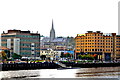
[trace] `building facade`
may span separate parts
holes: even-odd
[[[116,58],[120,58],[120,38],[117,34],[116,36],[116,33],[106,33],[106,34],[99,31],[94,32],[92,31],[88,31],[88,33],[82,34],[77,34],[77,36],[75,38],[76,44],[75,48],[76,58],[78,54],[86,54],[84,53],[89,54],[97,54],[97,59],[100,60],[115,60]]]
[[[74,51],[63,51],[65,50],[61,51],[63,50],[58,50],[46,49],[41,49],[40,52],[41,57],[43,55],[45,55],[47,59],[50,58],[51,59],[55,59],[56,60],[61,58],[62,54],[64,54],[68,53],[73,55],[74,53]]]
[[[52,50],[53,49],[41,49],[40,52],[40,56],[45,55],[46,57],[46,59],[50,59],[53,60],[54,59],[55,60],[60,58],[61,52]]]
[[[116,38],[116,58],[119,59],[120,57],[120,35],[117,35]]]
[[[51,42],[50,43],[48,36],[46,39],[46,37],[42,39],[41,43],[41,45],[42,43],[41,48],[45,49],[43,48],[50,48],[54,50],[74,50],[75,45],[75,41],[73,37],[57,37]]]
[[[40,55],[40,34],[38,33],[32,33],[29,31],[14,30],[8,30],[8,32],[7,33],[3,32],[1,35],[1,46],[9,48],[11,52],[11,54],[14,53],[16,53],[25,57],[36,57],[34,56],[39,57]]]

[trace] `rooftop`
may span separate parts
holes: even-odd
[[[9,34],[18,33],[25,33],[33,35],[39,35],[39,33],[38,32],[34,33],[32,33],[28,30],[29,31],[25,31],[13,29],[14,30],[9,30],[7,31],[9,32],[5,33],[4,30],[2,34],[8,34],[11,33]]]

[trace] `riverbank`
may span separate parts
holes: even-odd
[[[1,71],[16,70],[23,70],[38,69],[53,69],[64,68],[68,69],[66,68],[73,68],[77,67],[81,68],[85,68],[100,67],[115,67],[120,66],[120,63],[81,63],[67,62],[59,62],[65,65],[67,66],[65,67],[64,67],[60,65],[58,64],[60,63],[48,62],[40,62],[36,63],[12,63],[0,64],[1,70]]]
[[[103,63],[82,63],[68,62],[62,62],[61,60],[61,63],[66,65],[67,66],[76,67],[85,68],[98,67],[115,67],[120,66],[120,63],[119,62],[115,62],[113,63],[109,62],[105,63],[107,62]]]

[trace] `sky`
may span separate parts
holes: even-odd
[[[48,36],[50,35],[50,31],[52,24],[52,20],[53,18],[55,33],[56,31],[56,36],[65,36],[63,37],[71,36],[75,37],[78,34],[82,34],[87,32],[88,31],[101,31],[104,33],[118,33],[118,1],[120,1],[120,0],[0,0],[0,33],[4,32],[3,31],[7,32],[7,30],[11,29],[30,30],[32,33],[32,31],[36,33],[38,31],[41,35]]]

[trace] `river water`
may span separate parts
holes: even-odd
[[[28,79],[35,78],[33,79],[38,78],[120,78],[119,75],[120,77],[120,67],[100,67],[96,68],[82,68],[66,69],[42,69],[28,70],[24,70],[8,71],[0,71],[0,79],[4,80],[15,79],[21,79],[19,80],[24,79]]]

